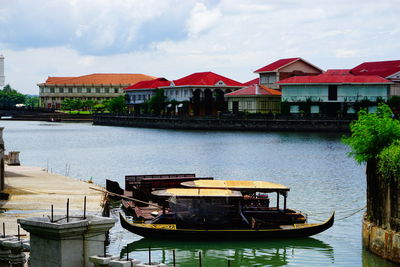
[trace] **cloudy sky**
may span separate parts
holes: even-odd
[[[38,94],[37,83],[45,81],[48,76],[76,76],[94,73],[142,73],[170,79],[177,79],[197,71],[212,71],[242,82],[256,77],[253,71],[278,59],[289,57],[301,57],[325,70],[329,68],[351,68],[364,61],[371,61],[400,59],[400,6],[398,0],[328,0],[202,0],[34,0],[0,0],[0,53],[5,56],[5,68],[6,82],[23,93]]]

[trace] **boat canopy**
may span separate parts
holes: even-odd
[[[223,189],[236,190],[240,191],[253,192],[286,192],[290,190],[289,188],[285,186],[280,184],[267,182],[263,181],[250,181],[228,180],[195,180],[181,183],[181,185],[188,187],[195,188]]]
[[[210,189],[190,188],[169,188],[169,189],[153,191],[152,194],[162,197],[174,197],[172,196],[179,197],[242,197],[242,193],[238,191],[235,191],[227,189]]]

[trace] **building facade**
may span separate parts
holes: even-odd
[[[50,108],[57,109],[61,108],[61,103],[67,99],[79,99],[83,101],[90,100],[98,103],[123,95],[123,88],[142,81],[154,79],[156,77],[142,74],[92,74],[76,77],[50,77],[43,83],[38,84],[39,88],[40,105],[44,108]]]
[[[270,88],[275,89],[279,89],[279,84],[276,83],[282,80],[295,76],[303,76],[318,75],[323,73],[323,70],[319,68],[299,57],[295,58],[290,58],[282,59],[278,60],[259,69],[253,72],[259,74],[259,84],[264,85]],[[247,84],[253,82],[257,80],[248,81]]]
[[[304,103],[311,103],[310,113],[328,113],[325,115],[335,115],[338,113],[354,113],[356,108],[356,103],[367,102],[377,103],[375,102],[388,99],[389,89],[391,82],[379,76],[373,76],[353,75],[347,70],[328,70],[326,73],[315,76],[306,76],[292,77],[278,82],[282,89],[282,100],[289,103],[291,113],[302,113],[301,105]],[[370,107],[370,111],[374,111],[376,104]],[[322,111],[322,107],[327,110]]]
[[[280,113],[281,99],[281,92],[277,90],[272,89],[262,85],[254,84],[249,86],[227,94],[225,96],[228,100],[228,111],[235,114],[243,112],[246,113],[258,113],[263,114],[276,113]]]
[[[167,102],[175,101],[176,102],[187,102],[189,107],[188,111],[190,115],[214,115],[220,112],[227,110],[227,102],[224,97],[225,94],[239,89],[245,86],[241,83],[236,81],[212,72],[198,72],[173,81],[168,81],[167,79],[163,78],[156,79],[151,82],[145,82],[136,84],[130,87],[123,88],[127,95],[127,103],[131,108],[143,103],[149,99],[154,93],[155,89],[163,89]]]
[[[350,73],[357,75],[377,75],[386,79],[392,82],[390,86],[390,91],[389,96],[400,96],[400,60],[393,60],[391,61],[383,61],[369,62],[365,62],[357,66],[350,70]]]

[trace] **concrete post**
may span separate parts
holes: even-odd
[[[23,253],[25,241],[19,240],[15,237],[6,237],[4,238],[0,238],[0,266],[3,267],[12,267],[10,266],[17,267],[23,267],[26,261],[26,258],[24,253]]]
[[[5,149],[3,137],[3,133],[4,127],[0,127],[0,191],[3,191],[4,189],[5,172],[4,167],[4,151]]]
[[[85,220],[81,218],[70,216],[68,223],[63,216],[58,215],[54,217],[54,222],[50,222],[49,217],[38,217],[23,219],[18,219],[18,223],[20,223],[23,229],[30,233],[30,266],[35,267],[53,267],[57,266],[61,267],[74,266],[95,266],[89,261],[89,257],[93,255],[104,255],[104,242],[106,237],[106,233],[115,223],[115,219],[91,215],[87,216]]]
[[[19,153],[21,152],[17,151],[11,151],[9,152],[8,165],[13,166],[19,166],[20,164],[19,157]]]

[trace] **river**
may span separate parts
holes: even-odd
[[[366,197],[365,166],[359,165],[345,154],[350,150],[341,143],[341,135],[330,133],[311,133],[186,131],[97,126],[86,123],[51,123],[27,121],[1,121],[0,126],[5,127],[4,134],[5,145],[8,151],[21,151],[20,160],[23,165],[38,166],[48,169],[53,172],[86,180],[92,179],[95,184],[104,185],[107,178],[119,181],[123,186],[124,176],[130,174],[179,173],[195,173],[199,176],[211,176],[218,179],[261,180],[280,183],[290,187],[287,207],[307,212],[310,222],[317,222],[327,219],[332,211],[336,210],[336,221],[332,228],[311,238],[300,239],[248,242],[199,242],[192,240],[186,242],[146,240],[122,229],[118,223],[112,230],[110,237],[112,241],[108,249],[112,254],[119,254],[129,244],[130,255],[143,261],[148,259],[147,247],[152,246],[152,260],[172,264],[172,250],[176,250],[176,260],[179,266],[198,266],[198,252],[202,254],[202,266],[228,266],[228,260],[232,266],[396,266],[363,250],[361,243],[361,228],[362,212],[355,212],[365,207]],[[116,217],[118,208],[111,213]]]

